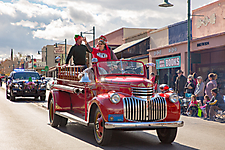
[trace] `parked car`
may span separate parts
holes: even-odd
[[[12,101],[15,101],[15,98],[18,97],[35,97],[36,100],[39,97],[39,95],[41,100],[45,100],[46,96],[46,85],[44,79],[44,77],[41,77],[38,72],[34,71],[27,70],[21,69],[13,69],[15,70],[11,72],[6,83],[6,97]]]

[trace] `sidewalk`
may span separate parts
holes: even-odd
[[[44,108],[47,108],[47,102],[49,94],[49,90],[46,90],[46,97],[45,101],[37,101],[33,103]],[[1,89],[5,91],[6,89],[6,85],[3,81],[2,86],[1,88],[0,86],[0,90]]]

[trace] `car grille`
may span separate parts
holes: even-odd
[[[150,100],[146,100],[140,99],[133,97],[125,97],[127,98],[123,98],[124,112],[124,117],[129,120],[134,121],[153,121],[162,120],[166,118],[167,112],[167,104],[165,98],[161,97],[151,98]]]
[[[153,93],[153,88],[146,88],[132,87],[132,93],[134,97],[138,97],[144,99],[150,99],[152,97]]]

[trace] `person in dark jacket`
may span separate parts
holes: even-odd
[[[177,73],[178,77],[176,78],[175,85],[175,91],[178,95],[179,96],[184,96],[184,89],[185,91],[184,87],[187,81],[186,77],[184,76],[183,75],[183,71],[182,70],[178,70]]]
[[[211,90],[212,95],[213,95],[212,99],[208,102],[207,103],[207,113],[209,113],[210,119],[208,119],[213,121],[215,119],[214,114],[215,116],[215,110],[219,110],[223,109],[219,107],[223,105],[221,104],[224,104],[224,101],[222,97],[218,92],[218,90],[219,89],[215,88]]]
[[[93,51],[89,51],[93,49],[88,49],[85,45],[81,44],[83,40],[83,37],[79,36],[80,35],[75,35],[74,39],[75,39],[76,44],[73,46],[71,48],[67,57],[66,61],[66,65],[68,65],[70,58],[73,56],[74,65],[79,65],[86,66],[86,52],[92,53],[91,52]]]
[[[194,94],[195,88],[195,83],[194,79],[192,75],[189,75],[186,83],[184,89],[185,87],[185,92],[191,94],[191,95]]]

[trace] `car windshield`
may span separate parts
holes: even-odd
[[[32,72],[18,72],[14,74],[13,78],[17,80],[28,80],[29,78],[30,76],[32,80],[40,80],[40,77],[38,73]]]
[[[139,75],[144,75],[144,67],[142,62],[132,61],[122,60],[118,60],[120,61],[108,61],[100,62],[97,64],[98,68],[98,71],[100,75],[108,75],[113,74],[122,75],[126,74]]]

